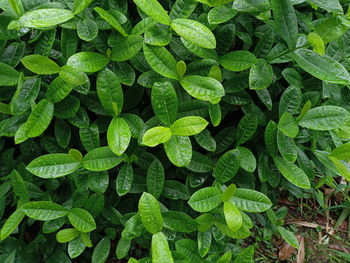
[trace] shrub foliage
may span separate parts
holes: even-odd
[[[335,188],[339,175],[350,181],[350,114],[349,67],[350,25],[347,1],[331,0],[203,0],[56,0],[0,0],[0,140],[1,158],[0,181],[1,262],[68,262],[77,257],[79,262],[104,262],[115,258],[138,262],[168,263],[179,262],[253,262],[254,246],[241,246],[243,240],[255,234],[257,225],[269,226],[273,233],[281,236],[291,245],[297,247],[299,243],[273,208],[282,190],[296,197],[322,199],[322,193],[316,189],[326,184]]]

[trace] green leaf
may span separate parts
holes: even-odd
[[[188,41],[183,38],[181,38],[181,41],[188,50],[192,53],[201,58],[217,60],[218,58],[217,52],[213,49],[202,48]]]
[[[154,234],[152,237],[152,246],[151,244],[152,252],[152,263],[162,263],[166,262],[169,263],[173,263],[174,261],[169,247],[168,242],[165,236],[162,232],[161,232]]]
[[[177,120],[172,124],[170,128],[173,135],[186,136],[190,136],[198,134],[205,129],[208,124],[208,123],[204,118],[195,116],[187,116],[189,117],[184,117]]]
[[[230,20],[237,14],[237,10],[233,9],[231,4],[226,4],[228,5],[222,5],[211,9],[208,14],[208,20],[209,24],[214,25],[220,24],[226,22]]]
[[[273,78],[273,73],[272,66],[269,64],[263,59],[258,59],[257,63],[251,66],[250,72],[249,75],[249,85],[250,89],[257,90],[262,90],[267,88],[271,85]]]
[[[324,131],[329,130],[333,130],[341,127],[349,120],[350,116],[349,112],[345,109],[341,107],[328,105],[330,106],[322,106],[311,109],[304,115],[298,123],[299,126],[310,129]]]
[[[96,224],[93,217],[92,216],[89,212],[81,208],[73,208],[71,209],[70,209],[68,214],[68,218],[73,227],[77,230],[84,233],[94,231],[92,230],[96,229]]]
[[[227,182],[233,178],[237,173],[239,169],[240,165],[240,151],[236,149],[235,150],[231,150],[225,153],[221,156],[217,162],[214,167],[214,172],[215,178],[218,182],[223,184],[223,183]]]
[[[141,219],[142,223],[145,227],[150,233],[155,234],[161,231],[162,231],[163,225],[163,219],[160,211],[160,207],[158,201],[152,195],[145,192],[144,192],[139,200],[138,209]]]
[[[278,226],[277,229],[278,231],[281,235],[284,240],[290,245],[295,248],[297,248],[299,247],[299,243],[297,239],[293,233],[281,226]]]
[[[147,130],[142,139],[142,144],[143,144],[150,147],[154,147],[162,143],[165,143],[170,140],[170,139],[172,135],[170,128],[159,126],[157,127],[152,128],[148,130]]]
[[[164,168],[161,162],[157,159],[152,162],[148,168],[147,173],[146,181],[147,189],[148,192],[158,199],[161,194],[163,190],[164,183],[165,177]]]
[[[122,118],[113,118],[108,128],[107,135],[108,146],[109,146],[113,153],[114,153],[119,156],[121,156],[126,150],[129,145],[131,138],[131,132],[128,123]]]
[[[194,0],[176,0],[173,5],[170,11],[170,15],[171,19],[180,18],[187,18],[190,16],[197,6],[198,3]]]
[[[60,67],[53,61],[47,57],[40,55],[29,55],[24,57],[21,61],[22,63],[27,69],[36,74],[48,75],[57,73],[60,71]]]
[[[40,220],[42,221],[53,220],[68,215],[68,209],[60,205],[50,201],[33,201],[35,202],[30,202],[25,204],[21,207],[22,211],[29,217],[36,220]]]
[[[198,248],[196,242],[192,240],[188,239],[183,239],[176,241],[175,245],[176,249],[176,251],[180,253],[181,255],[185,257],[185,259],[191,262],[192,263],[199,263],[203,262],[203,259],[199,256],[198,252]]]
[[[256,159],[253,153],[248,149],[244,147],[240,146],[236,147],[239,151],[239,153],[240,167],[246,171],[251,173],[255,171],[256,167]]]
[[[310,74],[319,79],[328,82],[332,83],[348,85],[350,82],[350,76],[348,72],[343,65],[327,55],[323,56],[320,55],[311,50],[305,49],[298,49],[292,54],[293,58],[301,68]]]
[[[79,235],[77,238],[68,243],[68,253],[69,257],[73,259],[79,256],[85,250],[86,246],[84,242],[83,243],[82,235]]]
[[[73,228],[66,228],[68,229],[63,229],[59,231],[56,235],[56,240],[60,243],[66,243],[71,241],[78,237],[80,234],[80,232]]]
[[[38,103],[29,116],[24,128],[25,134],[28,137],[36,137],[42,134],[47,128],[52,120],[54,108],[54,103],[50,102],[45,99],[43,99]]]
[[[29,193],[25,182],[20,174],[15,170],[13,170],[10,174],[11,184],[15,195],[19,197],[21,202],[19,202],[19,206],[22,202],[24,203],[29,202]]]
[[[199,22],[189,19],[179,18],[171,21],[170,27],[180,36],[193,44],[203,48],[214,49],[216,46],[216,40],[214,34],[205,26]]]
[[[54,8],[50,8],[46,9],[40,9],[32,11],[27,12],[18,19],[13,21],[8,25],[8,29],[18,29],[22,27],[33,28],[46,28],[54,26],[65,22],[73,18],[75,14],[69,10]]]
[[[339,1],[340,0],[308,0],[309,3],[326,10],[329,12],[331,12],[342,13],[343,11],[342,7]]]
[[[122,37],[124,36],[119,37],[116,43],[113,47],[111,52],[110,59],[113,61],[126,61],[136,56],[142,48],[143,46],[143,39],[141,36],[135,35],[129,35],[125,37]]]
[[[107,237],[103,237],[96,246],[92,254],[92,263],[104,263],[107,259],[109,255],[110,249],[110,239]]]
[[[299,167],[292,163],[287,161],[279,156],[275,156],[273,159],[278,169],[287,180],[293,184],[301,188],[308,189],[310,189],[310,183],[309,179],[305,173]]]
[[[124,164],[120,170],[119,171],[116,182],[116,189],[119,196],[122,196],[128,193],[131,187],[133,180],[134,173],[133,172],[132,165],[130,164]]]
[[[143,48],[145,57],[148,63],[154,71],[165,77],[178,80],[176,79],[180,78],[178,77],[176,67],[177,63],[175,59],[168,50],[164,47],[151,46],[144,43]]]
[[[94,10],[98,13],[100,17],[106,21],[115,29],[124,36],[126,36],[128,35],[118,21],[114,16],[107,11],[99,7],[95,7]]]
[[[175,120],[177,115],[178,109],[178,100],[176,92],[171,82],[167,81],[165,82],[155,82],[152,87],[151,98],[152,107],[155,114],[163,123],[167,125],[171,125]]]
[[[294,138],[298,135],[299,131],[299,128],[297,122],[293,116],[288,112],[284,112],[279,121],[278,125],[278,129],[283,133],[289,137]]]
[[[233,203],[229,201],[225,202],[224,203],[224,214],[228,227],[233,231],[238,231],[241,227],[243,222],[241,213]]]
[[[56,154],[49,154],[41,156],[35,159],[28,164],[26,168],[28,171],[37,176],[43,178],[55,178],[64,176],[70,174],[74,172],[81,167],[81,163],[70,156],[71,155],[58,153]]]
[[[22,210],[23,209],[17,209],[11,214],[5,222],[1,229],[0,234],[0,240],[3,240],[13,233],[12,232],[18,227],[18,226],[22,220],[24,218],[25,214]]]
[[[233,51],[226,54],[219,59],[220,64],[226,69],[232,71],[242,71],[247,69],[258,62],[257,57],[256,59],[255,55],[248,51],[242,50],[238,50],[240,51]]]
[[[74,87],[75,86],[64,81],[61,77],[57,77],[52,81],[48,87],[46,94],[47,99],[51,102],[56,103],[57,103],[62,100],[67,96],[68,96],[71,91],[72,91]]]
[[[85,41],[91,41],[97,37],[98,33],[98,27],[94,20],[93,20],[90,18],[83,18],[85,19],[80,19],[77,26],[77,33],[80,39],[84,40]]]
[[[170,25],[170,18],[167,13],[157,0],[133,0],[138,7],[149,16],[158,22],[166,25]]]
[[[197,238],[198,242],[198,251],[201,257],[205,257],[208,253],[211,247],[212,239],[212,235],[211,230],[208,230],[203,232],[199,231],[198,232]]]
[[[310,32],[307,37],[308,41],[312,46],[313,47],[313,51],[317,53],[322,56],[325,55],[325,45],[323,40],[317,33],[313,32]]]
[[[207,187],[201,189],[197,191],[193,194],[188,202],[192,209],[198,212],[208,212],[212,210],[218,206],[222,203],[222,199],[221,198],[222,194],[221,190],[215,187]]]
[[[249,189],[237,188],[234,193],[234,195],[230,200],[239,210],[252,213],[258,213],[263,212],[269,209],[272,205],[272,203],[268,197],[262,193],[259,192],[254,190]]]
[[[179,167],[183,167],[187,166],[190,162],[192,157],[192,146],[191,141],[189,137],[183,136],[172,136],[168,141],[164,143],[164,146],[166,154],[169,159],[175,166]]]
[[[172,200],[177,200],[179,199],[184,200],[188,200],[190,197],[189,191],[186,185],[174,180],[165,180],[163,189],[162,194],[162,196]]]
[[[60,78],[71,85],[75,86],[73,87],[83,85],[87,83],[88,79],[87,75],[83,72],[76,69],[70,66],[66,65],[62,67],[61,68],[59,74]]]
[[[347,162],[349,162],[350,160],[350,142],[346,143],[345,143],[339,146],[332,151],[329,156],[335,158],[339,160],[343,160]]]
[[[80,13],[86,9],[94,0],[74,0],[73,12],[75,16],[76,15]]]
[[[183,88],[193,97],[199,100],[208,101],[216,101],[218,100],[225,95],[225,92],[223,87],[221,83],[215,79],[209,77],[205,77],[201,76],[192,75],[190,76],[186,76],[182,78],[180,82]]]
[[[98,74],[96,85],[97,93],[101,103],[108,113],[114,116],[119,114],[122,110],[124,102],[123,91],[120,82],[118,78],[114,73],[114,72],[106,68],[101,71]]]
[[[83,52],[77,53],[68,58],[67,65],[68,65],[76,69],[87,73],[91,73],[96,72],[104,68],[109,62],[108,58],[104,55],[95,52],[91,52],[85,51],[87,52]]]
[[[240,252],[235,259],[233,263],[251,263],[253,261],[254,257],[254,246],[249,246]]]
[[[19,80],[19,71],[18,73],[15,69],[8,65],[1,62],[0,63],[0,87],[3,86],[12,86],[17,84]]]
[[[291,138],[287,136],[278,130],[277,133],[277,146],[280,153],[283,157],[286,160],[290,162],[295,162],[297,158],[297,146],[293,138]]]
[[[236,134],[237,140],[237,145],[240,145],[248,141],[253,137],[257,130],[259,122],[257,115],[252,113],[248,113],[239,121]]]
[[[279,105],[279,112],[280,118],[284,112],[288,112],[292,114],[293,114],[297,113],[301,104],[302,100],[302,94],[300,88],[299,88],[295,86],[290,86],[283,92]]]
[[[162,212],[164,227],[172,231],[185,233],[189,233],[193,232],[197,230],[197,222],[187,214],[183,212],[173,211]]]
[[[113,153],[110,149],[110,148],[106,146],[107,147],[100,147],[92,150],[85,155],[82,161],[82,164],[85,169],[92,171],[101,171],[108,170],[113,168],[123,161],[125,157],[122,155],[123,156],[118,156]]]
[[[272,0],[271,3],[276,29],[279,34],[286,42],[290,48],[294,48],[298,37],[298,28],[297,19],[293,5],[290,0]]]

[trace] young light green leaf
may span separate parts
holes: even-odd
[[[148,63],[154,71],[165,77],[173,79],[178,79],[179,77],[178,78],[176,67],[177,63],[175,59],[168,50],[164,47],[151,46],[144,43],[143,48],[145,57]]]
[[[208,77],[199,76],[195,75],[190,75],[192,76],[186,76],[182,78],[180,82],[183,88],[193,97],[200,100],[207,101],[216,101],[218,100],[225,95],[225,91],[221,83],[215,79]]]
[[[183,167],[187,166],[190,162],[192,157],[192,146],[191,141],[189,137],[183,136],[176,136],[176,135],[171,137],[168,141],[164,143],[164,146],[166,154],[169,159],[175,166],[179,167]]]
[[[240,252],[235,259],[233,263],[251,263],[253,261],[254,255],[254,246],[249,246]]]
[[[144,226],[150,233],[155,234],[161,231],[162,231],[163,225],[163,219],[160,211],[160,207],[158,201],[151,194],[144,192],[141,197],[139,201],[138,208],[142,223]]]
[[[170,25],[170,18],[167,13],[157,0],[133,0],[138,7],[144,12],[158,22],[166,25]]]
[[[170,126],[175,120],[177,115],[178,109],[178,100],[176,92],[171,82],[168,81],[164,82],[155,82],[152,87],[151,98],[152,107],[155,114],[163,123]]]
[[[228,53],[221,57],[220,57],[219,61],[220,63],[225,69],[233,71],[242,71],[247,69],[258,62],[257,57],[256,59],[255,55],[248,51],[242,50],[238,51],[233,51]]]
[[[67,96],[68,96],[71,91],[72,91],[74,87],[75,86],[71,84],[64,81],[61,77],[57,77],[52,81],[48,87],[46,94],[47,99],[52,102],[55,103],[57,103],[62,100]]]
[[[170,263],[174,263],[171,252],[169,247],[168,242],[165,236],[162,232],[158,232],[152,236],[152,263],[163,263],[165,262]]]
[[[96,224],[93,217],[92,216],[89,212],[81,208],[74,208],[70,209],[68,214],[68,218],[73,227],[77,230],[81,232],[90,232],[96,229]]]
[[[77,53],[73,55],[68,59],[67,64],[68,65],[76,69],[87,73],[91,73],[96,72],[102,69],[107,65],[109,61],[107,57],[104,55],[94,52],[90,52],[87,51],[83,52]]]
[[[81,163],[70,156],[71,155],[58,153],[56,154],[50,154],[41,156],[35,159],[28,164],[26,168],[28,171],[39,177],[44,178],[55,178],[64,176],[72,173],[81,167]]]
[[[173,135],[184,136],[190,136],[195,135],[199,133],[205,129],[208,124],[208,123],[204,118],[195,116],[187,116],[189,117],[184,117],[177,120],[172,124],[170,128]]]
[[[24,57],[21,61],[22,63],[27,69],[36,74],[48,75],[57,73],[60,71],[60,67],[53,61],[47,57],[40,55],[29,55]]]
[[[82,164],[85,169],[92,171],[103,171],[111,169],[116,166],[123,161],[125,157],[122,155],[123,156],[118,156],[113,153],[110,149],[110,148],[106,146],[107,147],[100,147],[92,150],[85,155],[82,161]]]
[[[113,153],[114,153],[119,156],[121,156],[126,150],[130,142],[131,138],[131,132],[128,123],[122,118],[113,118],[108,128],[107,134],[107,138],[108,144]]]
[[[162,143],[165,143],[170,140],[170,139],[172,135],[170,128],[159,126],[157,127],[152,128],[148,130],[147,130],[142,139],[142,144],[143,144],[150,147],[154,147]]]
[[[339,160],[343,160],[347,162],[349,162],[350,160],[350,143],[348,142],[349,143],[345,143],[339,146],[332,151],[329,156],[335,158]]]
[[[293,184],[301,188],[308,189],[310,189],[310,183],[309,179],[305,173],[299,167],[292,163],[276,155],[273,159],[278,169],[287,180]]]
[[[62,67],[61,68],[59,74],[60,78],[66,82],[74,86],[78,86],[83,85],[87,83],[87,75],[83,72],[76,69],[70,66],[66,65]]]
[[[203,48],[214,49],[216,46],[216,40],[214,34],[205,26],[199,22],[189,19],[178,18],[171,21],[170,27],[180,36],[193,44]]]
[[[80,232],[73,228],[66,228],[68,229],[63,229],[59,231],[56,235],[56,240],[60,243],[66,243],[71,241],[78,237],[80,234]]]
[[[241,213],[233,203],[229,201],[225,202],[224,203],[224,214],[228,227],[233,231],[238,231],[241,227],[243,222]]]
[[[48,127],[52,119],[54,110],[54,103],[50,102],[45,99],[43,99],[38,103],[29,116],[24,128],[25,134],[28,137],[36,137],[42,134]]]
[[[29,202],[25,204],[21,207],[23,212],[29,217],[34,219],[37,220],[43,221],[52,220],[68,215],[68,209],[60,205],[50,201],[36,201],[32,202]]]
[[[311,109],[304,115],[298,123],[299,126],[310,129],[324,131],[329,130],[333,130],[342,127],[350,118],[350,113],[345,109],[341,107],[328,105],[329,106],[322,106]]]
[[[221,190],[215,187],[208,187],[200,189],[193,194],[188,202],[192,209],[198,212],[208,212],[220,205],[222,203],[222,199],[221,198],[222,194]]]

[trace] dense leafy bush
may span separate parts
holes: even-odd
[[[350,180],[349,162],[350,158],[350,91],[349,58],[350,35],[346,1],[330,0],[160,0],[75,0],[5,0],[0,2],[0,116],[1,181],[0,194],[1,244],[0,262],[70,262],[70,258],[79,257],[77,262],[102,262],[115,258],[131,262],[221,262],[247,263],[253,261],[254,247],[241,242],[253,234],[259,225],[270,226],[269,239],[273,233],[280,236],[297,248],[298,242],[292,232],[283,225],[284,210],[275,213],[273,207],[282,190],[297,197],[322,199],[322,193],[316,189],[325,184],[336,187],[340,175]]]

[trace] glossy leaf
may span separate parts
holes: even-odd
[[[158,233],[162,230],[163,226],[163,219],[160,211],[160,207],[158,201],[152,195],[147,193],[143,193],[139,201],[138,208],[142,223],[149,232],[153,234],[157,234]]]

